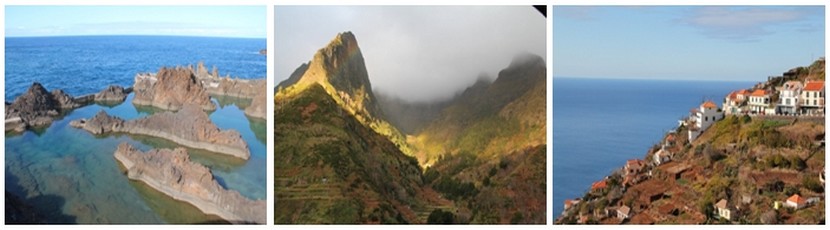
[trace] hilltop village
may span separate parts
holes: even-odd
[[[757,223],[816,224],[825,222],[824,166],[824,122],[825,110],[824,57],[809,66],[795,68],[746,89],[736,89],[724,97],[722,108],[709,99],[691,110],[689,116],[678,121],[678,127],[666,133],[660,142],[649,149],[643,159],[631,159],[608,176],[594,183],[582,198],[569,199],[564,202],[564,210],[556,220],[556,224],[706,224],[731,223],[736,224]]]

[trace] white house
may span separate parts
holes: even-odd
[[[794,194],[786,200],[784,206],[796,209],[800,209],[806,206],[806,200],[798,194]]]
[[[654,154],[653,159],[655,165],[658,165],[671,161],[671,153],[664,147],[663,147]]]
[[[723,107],[725,114],[739,114],[744,112],[744,107],[746,106],[748,97],[750,94],[749,90],[741,89],[743,90],[733,91],[725,97]]]
[[[798,81],[787,81],[781,88],[779,91],[779,99],[776,106],[776,114],[794,114],[798,113],[799,109],[799,101],[803,87],[802,83]]]
[[[728,207],[728,203],[726,199],[721,199],[720,201],[715,204],[715,209],[716,207],[719,216],[727,220],[731,220],[731,218],[732,210]]]
[[[761,89],[757,89],[749,96],[749,100],[748,104],[751,112],[761,114],[766,112],[766,108],[768,108],[770,104],[770,97],[769,93],[765,90]]]
[[[802,113],[809,114],[824,114],[824,81],[807,81],[801,93],[800,102],[800,108],[802,109]]]
[[[707,101],[702,103],[698,109],[693,109],[691,112],[691,124],[689,128],[689,141],[692,142],[704,131],[715,122],[723,118],[723,113],[717,106],[713,101]]]

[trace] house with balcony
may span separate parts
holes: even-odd
[[[803,87],[802,83],[798,81],[788,81],[778,90],[779,94],[779,98],[776,107],[776,114],[786,115],[795,114],[799,113],[799,101]]]
[[[825,97],[824,86],[824,81],[806,81],[800,96],[800,104],[799,104],[802,114],[819,115],[824,115],[824,101]]]
[[[770,93],[766,90],[760,89],[755,89],[749,97],[748,105],[751,113],[756,114],[766,114],[767,109],[770,105],[771,101],[770,97]]]

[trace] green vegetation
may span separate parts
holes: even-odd
[[[420,206],[420,201],[414,199],[418,194],[422,185],[422,174],[416,160],[405,155],[389,140],[363,125],[342,110],[320,86],[314,85],[290,98],[276,98],[282,103],[275,108],[275,149],[281,160],[275,161],[275,188],[276,202],[281,205],[275,205],[276,223],[355,223],[374,222],[389,223],[420,222],[417,220],[404,218],[403,211],[392,205],[392,201]],[[301,210],[298,216],[297,210]]]
[[[457,200],[469,198],[476,195],[478,192],[478,190],[473,183],[469,182],[461,182],[455,179],[447,177],[441,177],[438,181],[434,186],[436,190],[446,195],[447,198],[453,200]]]

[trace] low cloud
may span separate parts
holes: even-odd
[[[275,25],[274,68],[276,83],[286,79],[297,67],[311,59],[316,51],[324,46],[339,32],[352,31],[357,39],[363,55],[372,85],[377,90],[411,101],[426,101],[444,99],[473,84],[482,73],[494,79],[500,70],[506,68],[517,54],[529,52],[544,57],[546,53],[546,27],[545,18],[530,6],[484,6],[480,7],[434,6],[358,6],[340,7],[318,6],[276,6],[275,11]]]
[[[775,26],[786,24],[799,23],[816,13],[815,8],[807,7],[779,8],[766,7],[760,8],[712,7],[703,7],[694,9],[687,18],[680,19],[679,22],[696,28],[701,34],[714,39],[721,39],[739,42],[750,42],[759,41],[762,37],[777,33]],[[815,30],[816,25],[806,25],[802,31]],[[823,8],[820,13],[823,15]]]

